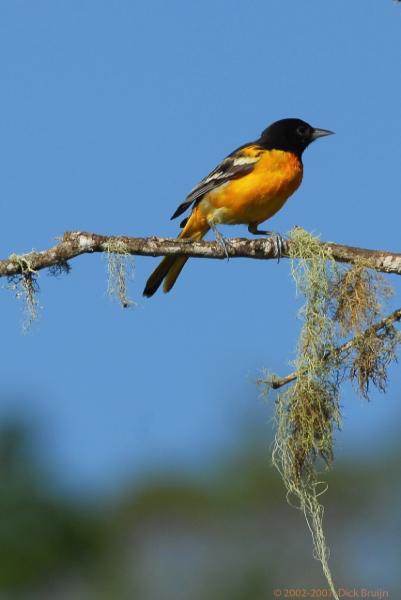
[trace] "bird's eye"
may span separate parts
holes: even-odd
[[[302,125],[301,125],[297,128],[297,132],[299,136],[303,137],[307,135],[308,129],[306,126]]]

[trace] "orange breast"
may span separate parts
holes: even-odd
[[[300,185],[303,173],[302,164],[295,154],[278,150],[272,150],[263,152],[253,171],[243,177],[231,181],[206,195],[199,206],[203,214],[208,220],[212,219],[215,223],[238,224],[261,223],[275,214]]]

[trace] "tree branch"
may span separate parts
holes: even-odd
[[[195,258],[226,259],[225,252],[216,241],[193,241],[159,237],[139,238],[123,236],[108,236],[87,232],[66,232],[56,245],[46,250],[36,251],[21,255],[12,254],[6,259],[0,261],[0,277],[6,277],[53,267],[63,266],[70,260],[80,255],[88,253],[105,253],[110,252],[124,254],[147,256],[187,256]],[[401,274],[401,254],[387,251],[375,250],[322,242],[327,247],[331,250],[334,260],[341,262],[352,263],[361,258],[369,259],[372,268],[378,271],[388,273]],[[228,253],[231,258],[276,259],[274,245],[271,238],[246,239],[242,238],[232,238],[227,240]],[[282,257],[288,259],[291,241],[284,241]]]
[[[363,336],[370,336],[372,333],[377,334],[383,329],[388,327],[395,322],[401,320],[401,308],[399,308],[370,327],[361,334]],[[299,374],[299,371],[295,371],[282,378],[274,378],[270,380],[261,380],[257,382],[269,385],[273,389],[278,389],[296,380]],[[360,336],[356,336],[350,340],[333,350],[334,356],[339,356],[345,352],[350,351],[357,340]],[[327,359],[329,355],[327,354]]]

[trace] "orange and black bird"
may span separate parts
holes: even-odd
[[[290,118],[277,121],[264,130],[258,140],[239,147],[229,155],[206,177],[193,189],[171,217],[176,218],[192,206],[191,214],[181,222],[182,230],[178,239],[201,240],[211,228],[224,247],[224,240],[215,226],[222,224],[247,224],[249,233],[269,236],[270,232],[259,230],[259,225],[279,211],[287,200],[301,184],[303,173],[302,154],[309,144],[320,137],[332,134],[329,130],[315,128],[300,119]],[[152,296],[163,282],[164,293],[170,291],[189,257],[166,256],[148,279],[143,294],[148,297]]]

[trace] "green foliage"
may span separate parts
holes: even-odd
[[[218,455],[208,469],[185,473],[166,471],[134,479],[107,497],[95,493],[84,501],[78,497],[55,491],[57,482],[49,479],[49,471],[37,463],[38,452],[32,432],[18,425],[8,423],[0,432],[0,597],[5,599],[32,600],[47,598],[78,598],[82,600],[185,598],[189,600],[259,600],[273,598],[273,588],[323,587],[316,565],[310,566],[301,522],[282,500],[281,482],[276,471],[266,469],[264,428],[257,427],[247,432],[236,452],[231,448],[229,462]],[[401,450],[398,444],[386,458],[339,465],[327,475],[331,485],[327,497],[329,526],[339,541],[344,530],[357,544],[379,531],[389,541],[385,553],[378,551],[377,557],[386,581],[397,580],[397,563],[387,559],[398,551],[399,526],[389,508],[399,501],[401,491],[397,485]],[[343,582],[352,581],[360,562],[353,554],[353,548],[347,546],[338,562]],[[389,591],[392,597],[401,597],[398,587]],[[361,579],[368,581],[366,567]]]
[[[7,593],[7,598],[18,596],[51,581],[52,576],[60,570],[80,565],[88,565],[97,556],[100,539],[97,522],[85,510],[73,507],[59,497],[50,493],[44,476],[35,461],[27,430],[11,423],[0,431],[0,594]]]

